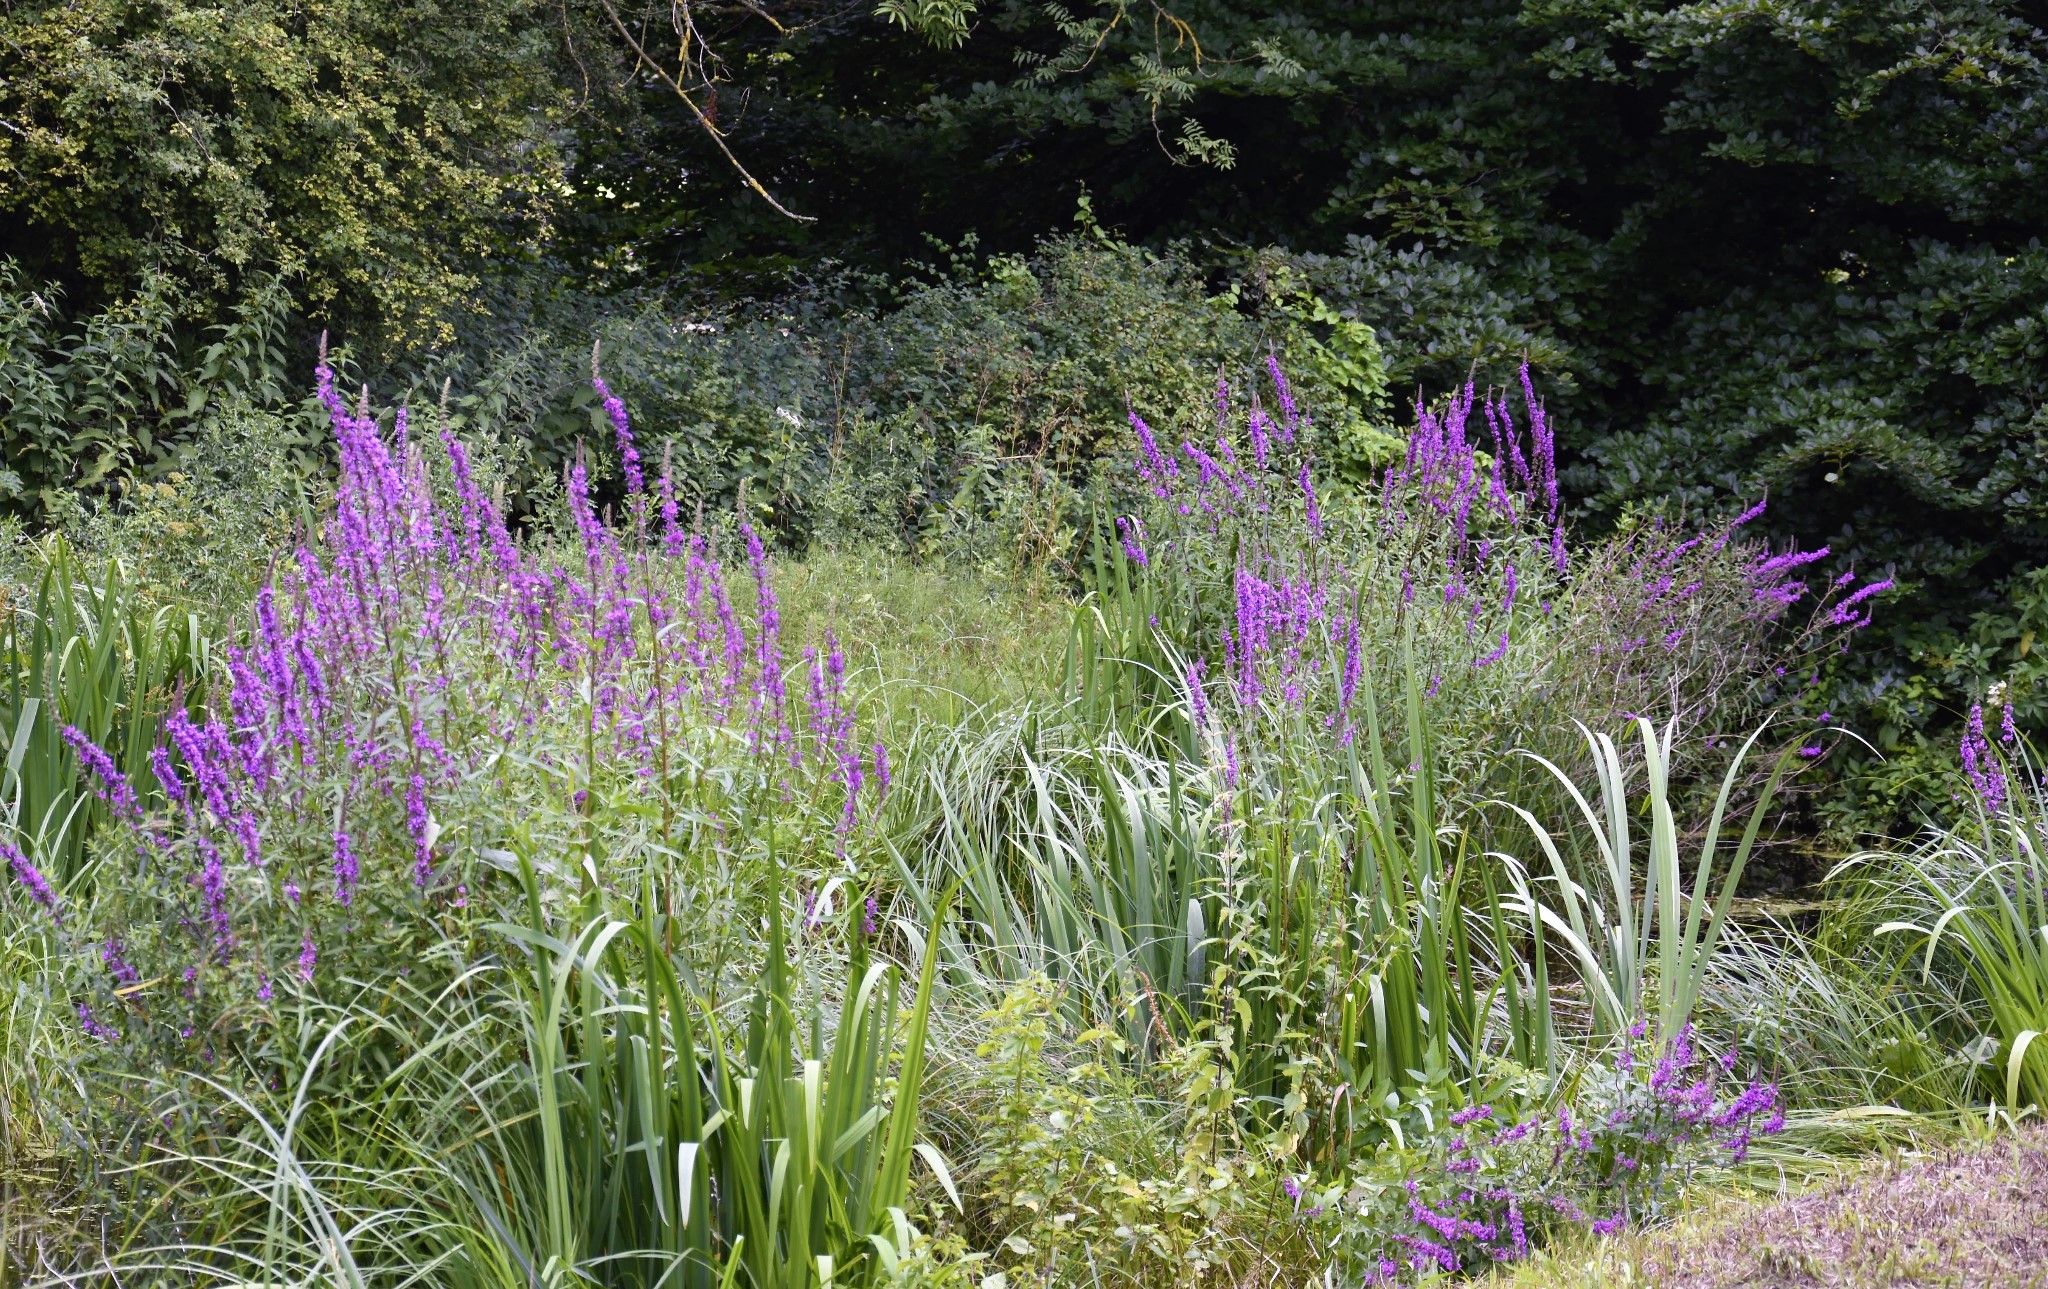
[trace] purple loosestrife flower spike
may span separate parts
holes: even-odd
[[[98,1021],[90,1007],[83,1002],[77,1005],[77,1014],[81,1028],[87,1036],[103,1042],[117,1042],[120,1038],[119,1032]]]
[[[313,977],[318,958],[318,948],[308,932],[302,939],[302,950],[297,962],[297,969],[301,980],[310,982]]]
[[[2008,795],[2008,787],[2003,767],[1986,738],[1981,705],[1973,705],[1961,742],[1961,757],[1964,768],[1987,812],[1994,815],[2003,813]]]
[[[782,672],[779,608],[763,544],[753,528],[743,521],[740,530],[746,544],[750,569],[756,583],[759,627],[756,648],[757,673],[753,712],[755,722],[754,741],[758,749],[762,724],[769,719],[775,720],[777,746],[789,742],[786,718],[787,694]]]
[[[26,891],[32,901],[44,908],[54,922],[61,923],[62,919],[57,896],[44,876],[21,850],[9,843],[0,840],[0,858],[4,858],[18,881]]]
[[[176,804],[183,804],[185,800],[184,783],[177,773],[169,749],[160,746],[151,750],[150,761],[152,771],[169,800]]]
[[[227,908],[227,882],[224,865],[217,849],[208,839],[201,837],[196,840],[204,862],[200,873],[192,880],[201,892],[213,933],[215,955],[224,963],[231,957],[233,945],[230,917]]]
[[[1547,507],[1546,514],[1554,521],[1559,511],[1559,493],[1556,466],[1554,433],[1548,421],[1546,410],[1535,395],[1529,367],[1525,361],[1520,368],[1519,375],[1525,397],[1525,406],[1531,422],[1531,433],[1535,451],[1534,476]]]
[[[1730,522],[1714,543],[1713,550],[1717,553],[1726,547],[1733,538],[1736,530],[1762,516],[1765,512],[1767,505],[1767,498],[1740,514]]]
[[[657,482],[659,513],[662,524],[662,543],[664,552],[672,557],[682,553],[688,543],[681,527],[679,512],[673,481],[670,473],[665,467]]]
[[[1163,499],[1171,495],[1171,480],[1179,476],[1179,465],[1162,453],[1151,427],[1133,410],[1128,410],[1128,419],[1138,437],[1143,456],[1139,466],[1140,477],[1152,485],[1156,496]]]
[[[623,401],[613,394],[603,379],[593,376],[592,386],[602,400],[604,410],[614,430],[618,449],[621,455],[628,494],[635,497],[645,492],[645,484],[640,455],[637,450]]]
[[[352,905],[356,888],[360,878],[360,864],[352,848],[351,838],[346,831],[336,831],[333,835],[333,873],[335,881],[335,897],[338,904],[345,908]]]
[[[1776,556],[1761,556],[1750,574],[1752,582],[1762,585],[1781,579],[1783,575],[1794,569],[1826,558],[1831,552],[1830,548],[1824,546],[1814,551],[1804,552],[1793,549]]]
[[[588,490],[588,478],[580,453],[569,473],[567,489],[571,512],[583,544],[591,583],[590,590],[595,591],[606,551],[610,543],[610,535],[594,512]]]
[[[1267,468],[1271,448],[1270,437],[1267,432],[1270,422],[1263,410],[1254,402],[1248,417],[1247,428],[1257,465],[1262,470]]]
[[[1752,1083],[1718,1114],[1712,1117],[1711,1122],[1716,1126],[1725,1127],[1767,1111],[1776,1106],[1778,1097],[1775,1085],[1769,1084]]]
[[[1276,396],[1282,408],[1281,435],[1283,443],[1292,444],[1299,424],[1299,415],[1290,386],[1276,356],[1268,354],[1267,368],[1274,385]]]
[[[140,810],[130,785],[109,754],[95,744],[74,726],[66,724],[61,731],[63,739],[74,751],[81,765],[93,774],[100,783],[96,794],[110,806],[118,817],[131,821],[139,818]]]
[[[1486,654],[1474,660],[1470,666],[1477,668],[1482,668],[1488,666],[1504,657],[1508,649],[1510,641],[1509,633],[1504,631],[1497,646]]]
[[[1133,517],[1117,517],[1116,524],[1121,540],[1122,550],[1131,563],[1144,568],[1149,562],[1143,544],[1143,521]]]
[[[405,801],[407,816],[408,833],[415,846],[414,886],[423,890],[432,878],[432,856],[429,838],[430,828],[430,816],[426,800],[424,776],[414,773],[409,778]]]
[[[110,938],[101,944],[100,951],[101,960],[117,987],[126,987],[137,983],[140,979],[139,972],[125,959],[125,944],[118,938]]]
[[[1831,625],[1857,627],[1868,624],[1870,617],[1868,612],[1860,616],[1855,613],[1855,606],[1893,587],[1894,579],[1887,578],[1880,581],[1869,584],[1850,595],[1835,606],[1828,619]]]
[[[1345,658],[1340,683],[1339,712],[1348,711],[1357,689],[1362,671],[1360,624],[1354,616],[1348,623]]]
[[[1299,483],[1304,496],[1306,521],[1315,538],[1319,540],[1323,537],[1324,529],[1311,473],[1310,462],[1304,459],[1299,476]]]

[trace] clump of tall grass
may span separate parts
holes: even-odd
[[[2003,1098],[2010,1112],[2048,1105],[2048,870],[2040,847],[2048,831],[2048,793],[2026,743],[2019,737],[2007,705],[1999,734],[1987,738],[1982,705],[1973,708],[1961,743],[1960,818],[1931,828],[1919,845],[1903,853],[1866,851],[1850,857],[1830,879],[1851,887],[1835,934],[1865,937],[1872,946],[1891,946],[1886,955],[1912,1011],[1933,1012],[1940,1041],[1967,1055],[1984,1093]]]
[[[195,613],[142,603],[122,566],[110,561],[97,581],[86,573],[63,538],[50,536],[37,551],[34,587],[8,587],[0,610],[0,750],[0,799],[6,838],[62,888],[85,877],[88,837],[109,812],[81,782],[81,762],[65,731],[77,730],[128,776],[143,774],[175,687],[198,684],[208,671],[210,640]]]

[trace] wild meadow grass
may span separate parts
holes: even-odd
[[[622,493],[603,503],[590,444],[551,510],[516,528],[461,438],[431,415],[377,418],[320,379],[342,464],[334,494],[229,622],[128,609],[119,568],[89,578],[52,546],[38,599],[11,599],[0,1119],[1,1280],[228,1285],[691,1286],[1403,1283],[1452,1277],[1654,1227],[1702,1192],[1815,1169],[1908,1124],[1972,1113],[2023,1119],[2042,1096],[2039,792],[2015,741],[1975,735],[1965,809],[1923,847],[1859,857],[1818,934],[1739,921],[1731,902],[1783,784],[1838,737],[1800,678],[1853,640],[1887,585],[1744,540],[1752,512],[1690,531],[1645,521],[1594,544],[1566,532],[1542,403],[1467,390],[1419,410],[1405,458],[1363,490],[1318,478],[1314,429],[1277,367],[1214,393],[1214,421],[1163,435],[1134,413],[1130,486],[1059,574],[994,583],[868,551],[778,556],[739,518],[684,519],[679,480],[645,462],[625,406],[594,380]]]

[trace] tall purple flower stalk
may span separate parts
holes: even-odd
[[[74,726],[67,724],[61,730],[62,739],[72,748],[80,763],[97,781],[96,794],[111,807],[116,817],[130,820],[139,818],[140,808],[131,786],[126,777],[115,764],[112,757]]]
[[[335,885],[335,901],[345,909],[353,904],[355,892],[361,877],[360,863],[354,852],[351,839],[347,832],[337,830],[333,835],[332,871]]]
[[[1323,523],[1308,460],[1304,459],[1299,474],[1299,484],[1304,498],[1306,523],[1315,537],[1320,540],[1324,534]]]
[[[1176,463],[1161,452],[1154,434],[1149,425],[1133,410],[1128,413],[1128,418],[1138,438],[1142,453],[1139,468],[1140,477],[1152,486],[1156,495],[1162,498],[1168,496],[1172,480],[1178,477],[1179,469]]]
[[[645,492],[645,481],[637,448],[623,401],[613,394],[603,379],[593,375],[592,385],[602,401],[602,406],[613,429],[629,496],[637,497]]]
[[[1960,753],[1964,769],[1987,813],[1994,815],[2004,813],[2009,791],[2003,764],[1985,736],[1982,705],[1973,705],[1961,741]]]
[[[57,895],[44,876],[22,851],[10,843],[0,840],[0,856],[33,902],[42,907],[54,922],[61,923],[62,917]]]

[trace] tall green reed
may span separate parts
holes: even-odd
[[[807,1023],[792,971],[778,883],[768,899],[764,966],[740,1027],[720,1015],[667,956],[653,909],[625,920],[597,910],[565,935],[552,924],[530,865],[525,872],[529,921],[498,928],[529,954],[523,1027],[531,1087],[523,1109],[490,1125],[466,1154],[463,1187],[526,1282],[704,1286],[736,1284],[782,1289],[871,1284],[908,1218],[912,1157],[922,1156],[948,1191],[953,1185],[943,1156],[916,1137],[940,939],[929,935],[908,1015],[900,1009],[897,969],[869,957],[858,926],[832,1040],[825,1042],[822,1011],[814,1004]]]
[[[1653,1021],[1660,1034],[1676,1035],[1696,1008],[1717,946],[1727,929],[1729,910],[1769,805],[1792,764],[1790,752],[1779,758],[1740,835],[1723,857],[1723,832],[1748,759],[1764,730],[1754,731],[1730,759],[1696,849],[1688,891],[1685,872],[1685,842],[1673,805],[1673,763],[1678,722],[1669,721],[1661,732],[1647,718],[1637,718],[1645,788],[1639,804],[1632,804],[1622,751],[1612,737],[1580,727],[1598,776],[1599,807],[1567,772],[1547,759],[1529,754],[1556,778],[1586,826],[1571,848],[1573,857],[1596,853],[1598,864],[1569,863],[1549,828],[1520,803],[1502,803],[1525,823],[1548,864],[1548,877],[1531,879],[1526,866],[1504,855],[1518,906],[1542,920],[1568,947],[1593,1006],[1595,1036],[1612,1040],[1639,1020]],[[1632,818],[1640,812],[1649,815],[1650,825],[1639,862]],[[1547,882],[1551,898],[1537,894]]]
[[[69,885],[86,869],[88,836],[106,812],[81,777],[77,758],[61,733],[69,725],[108,753],[132,782],[148,782],[148,756],[177,687],[202,683],[211,654],[210,641],[195,613],[145,603],[114,561],[95,582],[60,537],[51,537],[40,552],[42,572],[31,598],[8,598],[0,630],[0,724],[0,800],[18,843],[56,883]]]
[[[1985,763],[1963,820],[1933,830],[1919,846],[1899,855],[1868,851],[1850,857],[1830,879],[1857,877],[1866,884],[1857,899],[1886,918],[1870,932],[1875,937],[1899,937],[1917,950],[1917,980],[1924,989],[1944,970],[1959,977],[1997,1042],[1998,1087],[2011,1111],[2048,1101],[2048,948],[2048,867],[2040,847],[2048,814],[2038,774],[2024,745],[2013,739],[2004,753],[1985,745]],[[2015,772],[2016,789],[2005,780],[2007,761]]]

